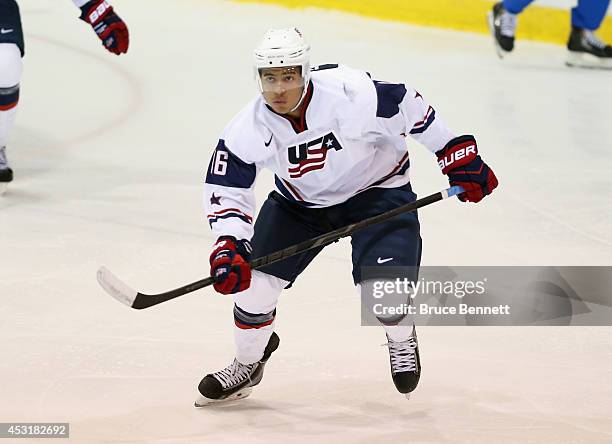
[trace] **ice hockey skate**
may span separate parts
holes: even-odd
[[[388,343],[383,345],[388,346],[390,359],[391,372],[393,381],[398,391],[403,394],[409,399],[410,393],[416,389],[420,378],[421,368],[416,331],[414,326],[411,336],[405,341],[395,342],[387,335]]]
[[[194,404],[195,407],[202,407],[214,404],[223,403],[248,397],[252,390],[252,388],[261,382],[265,365],[273,352],[278,348],[280,340],[277,334],[273,332],[264,351],[263,357],[260,361],[250,364],[242,364],[236,359],[227,367],[221,371],[206,375],[202,380],[198,387],[199,395]]]
[[[1,147],[0,150],[0,195],[3,195],[6,191],[7,186],[13,179],[13,172],[8,163],[6,156],[5,147]]]
[[[574,67],[603,69],[612,69],[612,46],[606,44],[594,35],[592,31],[573,27],[567,44],[567,48],[569,52],[566,62],[567,66]]]
[[[499,57],[502,58],[513,50],[514,46],[516,23],[517,25],[517,16],[505,10],[501,2],[494,4],[492,9],[488,14],[488,25],[494,41],[496,51]]]

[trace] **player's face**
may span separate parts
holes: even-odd
[[[280,114],[288,114],[298,103],[301,98],[304,86],[304,80],[301,74],[301,67],[280,67],[278,68],[265,68],[260,70],[260,75],[264,98],[269,106],[276,112]]]

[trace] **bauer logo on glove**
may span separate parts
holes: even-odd
[[[106,11],[110,8],[110,6],[107,1],[102,1],[104,2],[99,3],[97,7],[90,12],[87,18],[89,23],[93,23],[97,22],[99,18],[103,16]]]
[[[438,165],[444,174],[450,169],[453,169],[448,167],[455,167],[459,165],[458,162],[463,159],[465,159],[465,163],[467,163],[474,158],[477,154],[477,150],[476,145],[470,145],[464,148],[460,146],[456,151],[452,152],[438,161]]]

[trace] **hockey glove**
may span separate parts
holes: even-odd
[[[492,169],[483,161],[479,155],[475,138],[470,135],[464,135],[455,138],[448,142],[444,148],[436,153],[439,165],[443,174],[447,175],[451,186],[460,186],[464,188],[465,192],[458,195],[458,198],[462,201],[478,202],[493,191],[498,186],[498,181]]]
[[[80,19],[90,24],[100,39],[107,50],[117,55],[127,52],[129,44],[129,34],[127,26],[119,16],[114,11],[107,1],[103,0],[91,0],[80,8],[82,12]]]
[[[246,240],[237,240],[232,236],[220,236],[215,245],[210,257],[211,271],[211,275],[215,280],[214,288],[218,292],[224,294],[231,294],[240,292],[249,288],[251,279],[251,269],[248,261],[250,257],[251,249],[250,243]]]

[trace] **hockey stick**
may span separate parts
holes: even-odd
[[[323,246],[350,235],[359,230],[387,220],[403,213],[410,212],[446,198],[462,193],[464,188],[454,186],[440,192],[430,195],[394,209],[335,230],[278,251],[252,261],[250,263],[252,269],[257,269],[317,247]],[[146,294],[136,291],[123,282],[105,267],[101,267],[97,273],[97,280],[105,291],[120,302],[135,309],[144,309],[170,300],[211,285],[215,282],[211,276],[178,288],[158,294]]]

